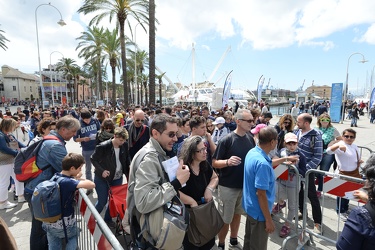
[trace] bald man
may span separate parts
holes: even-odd
[[[144,126],[145,118],[145,113],[141,110],[136,110],[134,114],[133,121],[129,124],[124,127],[128,130],[129,136],[129,143],[128,141],[130,159],[133,159],[134,155],[146,144],[147,144],[150,138],[149,126],[145,125]]]

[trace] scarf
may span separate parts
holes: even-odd
[[[129,143],[128,141],[129,148],[133,147],[133,146],[140,138],[141,134],[143,134],[142,131],[146,128],[144,127],[146,126],[142,125],[137,134],[137,129],[134,124],[134,122],[130,124],[128,132],[129,134]]]
[[[109,139],[113,138],[114,134],[106,131],[104,129],[102,132],[101,130],[98,134],[98,140],[101,142],[105,141]]]

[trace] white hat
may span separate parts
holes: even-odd
[[[211,124],[215,125],[220,124],[224,124],[225,123],[225,119],[222,117],[217,117],[213,123]]]

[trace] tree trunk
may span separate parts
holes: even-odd
[[[149,90],[150,94],[149,98],[149,103],[147,104],[155,104],[155,1],[153,0],[149,0]]]
[[[129,103],[129,85],[127,80],[126,67],[126,55],[125,40],[125,36],[124,25],[126,17],[119,16],[118,19],[120,27],[120,37],[121,53],[122,73],[122,77],[124,93],[124,106],[127,107],[128,107]],[[121,14],[119,13],[118,15],[122,15],[122,12]]]
[[[159,82],[159,99],[160,107],[162,107],[163,106],[162,101],[162,81],[160,77]]]
[[[115,107],[116,105],[116,80],[115,82],[116,74],[116,67],[114,66],[112,66],[112,107]]]

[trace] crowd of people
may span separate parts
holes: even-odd
[[[322,176],[309,174],[309,186],[296,182],[295,172],[290,172],[286,180],[276,179],[273,168],[280,164],[294,164],[303,179],[308,169],[319,169],[329,172],[333,164],[337,173],[358,177],[361,160],[358,148],[354,143],[357,132],[349,127],[341,133],[333,126],[327,109],[328,103],[321,104],[310,112],[311,106],[298,103],[273,126],[269,123],[273,116],[266,104],[260,105],[256,103],[247,107],[236,107],[235,113],[229,110],[210,110],[207,106],[199,107],[178,105],[153,109],[137,106],[127,110],[99,108],[95,109],[59,107],[48,110],[31,110],[18,108],[16,113],[0,114],[0,168],[0,209],[10,209],[18,205],[8,199],[8,190],[15,189],[14,197],[19,203],[27,201],[32,214],[31,196],[36,185],[57,173],[74,180],[67,186],[74,190],[81,187],[87,188],[87,195],[97,194],[95,207],[99,213],[107,206],[109,187],[121,185],[125,177],[129,186],[127,200],[128,209],[123,224],[131,227],[135,242],[142,249],[154,247],[142,234],[141,216],[159,208],[177,195],[187,207],[195,207],[215,199],[224,224],[217,236],[219,249],[244,249],[267,249],[268,236],[276,230],[272,215],[280,212],[288,203],[288,216],[278,235],[284,239],[290,234],[296,209],[300,212],[300,217],[304,215],[304,190],[307,189],[316,234],[322,234],[322,213],[319,198],[322,194]],[[14,158],[19,150],[49,134],[56,136],[59,140],[47,140],[43,142],[43,148],[37,156],[37,166],[44,169],[41,175],[27,183],[18,182],[13,172]],[[30,238],[30,249],[52,249],[60,245],[55,242],[67,237],[61,232],[56,232],[56,224],[41,223],[33,217]],[[174,180],[167,177],[162,167],[163,162],[175,157],[180,160]],[[349,200],[338,198],[336,211],[340,219],[349,221]],[[64,144],[71,139],[81,144],[82,157],[68,155]],[[186,249],[212,249],[215,244],[215,237],[202,246],[195,246],[187,236],[181,244]],[[237,240],[242,215],[246,215],[244,246]],[[107,208],[103,219],[109,227],[116,227]],[[312,124],[313,115],[317,115],[317,125]],[[72,235],[77,233],[72,231],[68,240],[77,241]],[[299,204],[296,204],[296,188],[299,193]],[[74,212],[70,210],[64,217],[70,218]],[[230,228],[229,243],[225,241]],[[372,202],[373,193],[369,193],[369,201]],[[81,167],[85,174],[82,180]],[[368,185],[374,185],[370,179]],[[374,230],[368,230],[370,236]],[[351,125],[356,127],[356,122]]]

